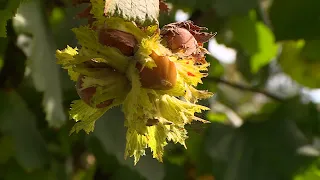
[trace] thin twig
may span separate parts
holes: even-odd
[[[266,9],[264,6],[264,0],[259,0],[258,7],[258,9],[262,17],[262,19],[265,25],[269,27],[271,31],[272,30],[273,32],[273,29],[271,21]]]
[[[270,98],[281,102],[284,101],[283,99],[271,93],[264,90],[248,86],[240,84],[230,82],[226,80],[216,77],[207,77],[206,80],[211,81],[212,81],[223,84],[236,88],[240,90],[253,92],[262,94]]]

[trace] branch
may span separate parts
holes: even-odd
[[[209,81],[213,81],[219,83],[227,85],[231,87],[237,88],[237,89],[245,91],[249,91],[262,94],[270,98],[280,102],[284,101],[283,99],[271,93],[261,89],[259,89],[252,87],[240,84],[233,83],[217,77],[206,77],[205,79]]]

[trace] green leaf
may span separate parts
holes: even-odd
[[[251,9],[255,8],[258,4],[258,0],[241,0],[243,1],[235,0],[217,0],[213,2],[216,12],[221,16],[227,16],[232,15],[245,14]]]
[[[236,62],[235,62],[238,72],[239,70],[245,80],[247,80],[248,83],[250,83],[254,84],[255,87],[259,87],[259,85],[262,89],[267,81],[268,81],[270,73],[270,64],[265,65],[262,67],[260,69],[257,73],[254,74],[251,69],[251,56],[246,53],[243,49],[238,49],[237,52],[236,58]]]
[[[158,22],[159,10],[159,0],[113,0],[111,1],[106,1],[105,6],[105,14],[109,16],[118,17],[122,18],[128,21],[133,21],[139,24],[146,25],[157,24]]]
[[[90,136],[87,142],[88,142],[87,145],[88,148],[90,153],[94,154],[96,161],[97,170],[98,172],[100,168],[103,172],[110,174],[109,173],[111,174],[116,171],[119,167],[120,166],[117,157],[112,153],[110,153],[106,152],[101,142],[96,136]],[[108,161],[105,161],[105,159],[108,159]]]
[[[18,10],[18,17],[23,18],[23,24],[16,25],[16,31],[18,26],[20,28],[19,31],[31,33],[33,36],[33,41],[31,53],[27,55],[31,62],[30,66],[34,83],[37,90],[44,92],[43,103],[44,109],[46,113],[46,118],[50,126],[56,127],[60,127],[66,120],[66,116],[63,109],[62,103],[61,84],[60,86],[59,71],[57,63],[56,65],[55,52],[56,48],[55,47],[54,40],[51,35],[45,23],[44,14],[42,14],[42,6],[40,0],[35,0],[31,1],[27,1],[22,3]],[[15,18],[15,22],[19,24],[19,19]]]
[[[171,3],[175,5],[174,7],[177,8],[182,8],[180,7],[187,8],[185,7],[189,8],[193,8],[191,7],[197,8],[198,6],[196,5],[200,3],[198,1],[190,0],[168,0],[165,2],[167,2]]]
[[[254,119],[248,120],[243,126],[237,129],[224,125],[213,123],[206,138],[206,151],[211,157],[214,165],[213,168],[213,174],[215,174],[217,179],[238,180],[252,180],[289,179],[303,167],[309,163],[310,163],[310,159],[297,154],[297,149],[303,145],[307,144],[307,140],[296,126],[294,122],[289,119],[284,120],[278,118],[281,109],[278,109],[268,116],[263,114],[264,121],[260,122],[248,122]]]
[[[196,169],[198,174],[206,174],[212,172],[212,163],[211,159],[208,154],[205,148],[206,142],[205,143],[206,138],[207,137],[202,134],[200,134],[193,131],[189,131],[189,137],[186,142],[188,149],[187,147],[186,152],[192,163],[194,163]]]
[[[174,4],[174,8],[179,9],[177,8],[183,9],[187,9],[188,7],[188,10],[192,10],[194,7],[194,9],[207,8],[211,6],[212,5],[212,1],[210,0],[204,0],[200,2],[199,1],[189,0],[168,0],[164,2],[168,2]]]
[[[294,176],[293,180],[316,180],[320,179],[320,171],[319,166],[320,164],[318,159],[317,161],[309,166],[304,170],[299,173],[295,176]]]
[[[3,136],[0,140],[0,147],[3,147],[0,150],[0,164],[5,164],[10,158],[14,156],[14,150],[12,138],[9,136]]]
[[[36,120],[34,114],[31,113],[22,98],[14,91],[8,93],[0,92],[0,97],[1,101],[0,106],[0,129],[3,133],[12,137],[15,152],[15,157],[20,165],[24,168],[30,170],[43,167],[48,161],[48,154],[45,143],[41,135],[36,126]]]
[[[220,113],[208,112],[206,116],[208,117],[206,119],[210,121],[211,122],[226,122],[227,118],[226,114]]]
[[[132,179],[138,180],[142,180],[146,179],[144,178],[140,175],[136,173],[136,172],[129,168],[124,166],[124,167],[119,168],[117,171],[115,171],[110,179],[113,180],[127,180]]]
[[[306,60],[310,62],[315,62],[315,63],[320,61],[320,50],[319,52],[320,46],[320,40],[309,40],[311,41],[306,41],[301,53],[302,57],[305,57]]]
[[[186,179],[186,175],[184,167],[180,165],[181,166],[179,166],[175,164],[173,164],[169,162],[165,162],[164,164],[165,168],[166,171],[165,176],[163,180],[175,180]]]
[[[96,167],[95,166],[91,166],[93,167],[90,167],[86,169],[81,169],[76,172],[74,176],[73,174],[73,179],[82,180],[90,180],[94,179],[95,171],[96,171]]]
[[[273,34],[269,28],[261,22],[256,20],[256,15],[254,11],[251,11],[249,15],[245,16],[237,16],[230,19],[229,26],[234,34],[234,41],[240,45],[243,49],[250,57],[250,62],[251,72],[255,74],[259,71],[260,68],[267,64],[276,56],[278,48],[277,44],[275,42]]]
[[[301,84],[308,87],[313,88],[320,88],[320,75],[319,71],[320,67],[320,63],[319,59],[314,60],[310,59],[317,56],[314,51],[318,51],[315,47],[313,51],[308,50],[308,49],[312,48],[312,44],[306,47],[309,43],[302,40],[298,41],[289,41],[284,43],[283,45],[281,54],[279,58],[279,62],[281,66],[283,71],[296,81]]]
[[[258,37],[258,52],[254,54],[251,58],[251,71],[254,73],[258,72],[259,69],[270,62],[276,55],[277,53],[278,47],[275,43],[273,34],[269,28],[261,22],[257,22],[256,25],[255,25]]]
[[[7,38],[0,37],[0,73],[4,63],[4,60],[5,52],[7,48],[8,40]]]
[[[306,39],[310,40],[319,38],[320,25],[319,20],[320,13],[319,9],[320,5],[320,1],[314,0],[303,0],[305,1],[297,0],[280,0],[276,1],[273,1],[271,8],[270,6],[269,14],[270,18],[273,28],[275,36],[277,41],[286,40],[291,40]]]
[[[210,55],[209,54],[206,58],[206,62],[207,61],[210,63],[210,67],[208,68],[208,72],[210,76],[213,76],[218,77],[223,75],[224,73],[224,68],[223,66],[217,59]]]
[[[42,180],[44,179],[49,180],[53,180],[57,179],[51,171],[46,171],[42,170],[31,172],[25,170],[15,162],[13,161],[7,164],[7,165],[4,169],[6,170],[4,174],[4,179],[7,180],[15,180],[19,179],[30,180]]]
[[[3,4],[2,2],[0,5],[1,5],[0,14],[0,37],[6,37],[6,27],[7,21],[13,17],[14,16],[17,9],[22,1],[23,0],[7,0],[6,3]],[[2,5],[5,5],[3,8]]]
[[[0,8],[1,10],[5,9],[8,3],[8,0],[1,0],[0,3]]]
[[[209,78],[210,76],[214,77],[218,77],[222,76],[225,72],[224,71],[224,66],[214,57],[210,55],[207,55],[206,57],[206,61],[211,64],[210,65],[208,69]],[[217,84],[215,83],[202,83],[204,84],[199,84],[197,87],[200,89],[204,90],[208,90],[210,92],[216,92],[217,88]],[[208,79],[204,78],[203,80],[204,82],[209,81]]]
[[[280,118],[289,118],[297,123],[298,126],[305,135],[311,139],[316,136],[320,136],[320,124],[319,126],[320,118],[320,114],[318,110],[316,105],[311,102],[307,103],[303,103],[300,96],[299,96],[288,99],[283,103],[281,103],[278,107],[278,112],[282,112],[276,115]],[[271,103],[269,108],[273,108],[277,106],[276,105]],[[264,113],[268,110],[264,109]]]
[[[52,33],[54,37],[56,45],[57,45],[57,49],[64,49],[67,44],[71,46],[71,47],[75,47],[77,44],[77,42],[75,34],[70,29],[84,25],[88,22],[87,21],[86,19],[73,18],[83,9],[83,6],[69,6],[61,8],[55,7],[57,8],[53,9],[52,16],[49,17],[49,21],[51,26]]]

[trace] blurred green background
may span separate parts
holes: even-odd
[[[211,64],[209,76],[199,88],[216,92],[214,97],[201,103],[210,107],[212,111],[200,114],[212,124],[193,124],[188,126],[189,136],[186,149],[179,145],[169,144],[164,155],[164,163],[159,163],[148,154],[134,167],[132,159],[124,160],[125,137],[124,118],[120,109],[114,108],[97,121],[95,131],[87,136],[84,132],[68,135],[74,122],[68,119],[67,111],[72,100],[78,99],[74,84],[63,69],[55,63],[55,50],[77,45],[77,41],[70,29],[87,22],[74,17],[87,5],[72,6],[71,0],[30,0],[20,5],[14,19],[9,18],[19,4],[19,0],[0,0],[0,22],[6,22],[7,37],[0,40],[0,179],[9,180],[25,179],[29,180],[125,180],[129,179],[146,180],[274,180],[320,180],[320,89],[320,50],[320,0],[171,0],[167,0],[172,11],[168,14],[162,13],[160,17],[161,26],[171,22],[190,19],[199,25],[208,27],[211,32],[218,32],[217,36],[207,44],[211,54],[206,57]]]

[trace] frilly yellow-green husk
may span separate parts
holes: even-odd
[[[205,99],[213,96],[210,92],[198,90],[194,87],[203,82],[200,80],[207,75],[202,71],[207,71],[208,63],[200,65],[195,65],[193,61],[188,59],[182,59],[174,54],[160,43],[160,36],[155,26],[150,26],[144,31],[140,30],[134,23],[124,21],[119,18],[106,18],[103,13],[104,0],[91,0],[92,6],[91,12],[97,20],[93,23],[99,27],[107,27],[132,33],[138,40],[139,48],[133,57],[124,56],[118,49],[101,45],[98,41],[97,34],[95,31],[86,26],[73,29],[81,47],[80,49],[68,46],[63,50],[56,50],[57,63],[67,70],[70,77],[73,81],[77,81],[80,74],[85,74],[86,76],[83,81],[83,87],[89,87],[93,84],[98,86],[94,98],[95,104],[100,103],[107,99],[114,98],[114,101],[106,107],[102,108],[94,108],[88,105],[81,100],[76,100],[72,102],[70,112],[70,118],[76,121],[71,133],[83,130],[87,133],[93,132],[95,121],[101,117],[106,111],[115,106],[122,105],[122,110],[125,116],[125,125],[127,129],[126,140],[125,158],[134,156],[134,165],[138,162],[141,156],[145,155],[145,149],[150,148],[154,158],[162,162],[165,147],[169,141],[180,144],[186,147],[185,142],[187,138],[187,130],[183,127],[187,124],[195,120],[206,121],[194,116],[194,115],[210,108],[196,104],[199,99]],[[169,90],[156,90],[143,88],[140,81],[139,71],[136,67],[136,63],[141,63],[147,68],[151,68],[156,66],[150,55],[154,50],[157,54],[169,56],[170,60],[175,63],[177,71],[177,81],[174,87]],[[80,64],[93,59],[98,63],[103,63],[113,68],[123,75],[104,75],[103,78],[99,78],[101,72],[95,72],[87,70]],[[156,124],[148,125],[149,120],[155,120]]]
[[[149,55],[153,52],[157,53],[155,54],[169,55],[171,54],[169,50],[163,46],[160,42],[160,34],[156,32],[151,36],[145,38],[141,40],[139,48],[135,54],[135,59],[139,62],[145,67],[150,68],[156,67],[156,65],[152,58]]]
[[[93,132],[94,128],[95,121],[103,115],[110,107],[108,107],[101,109],[93,108],[86,104],[81,100],[76,100],[72,102],[71,106],[71,110],[69,111],[70,117],[70,118],[75,120],[77,122],[73,127],[70,133],[71,135],[73,132],[77,132],[77,134],[80,130],[84,130],[87,133]]]

